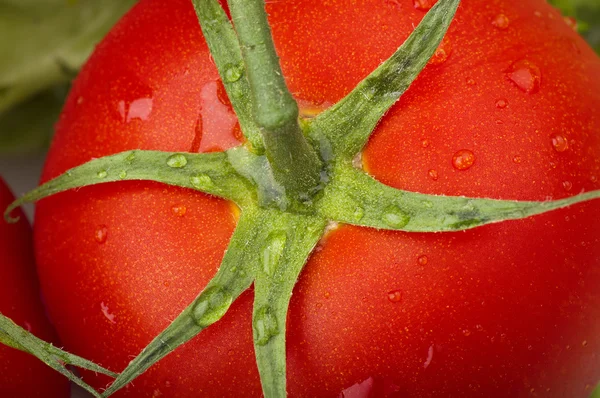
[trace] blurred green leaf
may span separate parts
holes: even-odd
[[[53,133],[53,127],[63,106],[70,84],[61,84],[39,93],[16,107],[0,114],[0,153],[26,153],[44,150],[48,145]]]
[[[564,15],[575,17],[578,22],[579,31],[582,35],[600,55],[600,0],[550,0],[549,2],[561,10]]]
[[[28,146],[38,147],[42,140],[46,140],[60,108],[56,106],[56,90],[60,91],[77,73],[96,45],[108,32],[115,23],[138,0],[0,0],[0,84],[0,151],[23,149]],[[32,143],[20,142],[32,139]]]

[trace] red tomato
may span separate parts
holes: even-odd
[[[47,319],[40,298],[34,258],[31,231],[24,215],[19,209],[12,214],[22,218],[17,224],[0,223],[0,313],[10,318],[20,326],[28,330],[38,337],[56,343],[56,334]],[[31,355],[0,344],[0,397],[67,397],[69,393],[69,381]],[[0,207],[5,210],[14,198],[2,178],[0,178]]]
[[[520,221],[492,225],[461,233],[412,234],[343,226],[329,234],[310,259],[293,296],[288,321],[288,389],[290,396],[316,397],[355,396],[587,396],[600,377],[600,225],[600,203],[594,202]],[[600,163],[600,61],[557,12],[542,0],[464,0],[446,39],[427,68],[379,126],[362,157],[369,173],[390,186],[425,193],[528,200],[566,197],[584,190],[599,189]],[[67,348],[119,371],[179,313],[215,273],[236,222],[235,210],[229,203],[191,191],[147,182],[122,182],[80,189],[43,200],[39,206],[35,233],[40,275],[52,317]],[[174,151],[222,150],[238,144],[236,123],[188,0],[142,0],[99,46],[75,84],[61,117],[44,172],[44,181],[93,158],[135,148]],[[410,0],[363,0],[359,2],[292,0],[266,2],[284,73],[305,114],[314,113],[340,99],[399,46],[425,13]],[[237,301],[223,320],[149,370],[121,394],[129,396],[259,396],[261,391],[252,348],[251,291]],[[98,387],[108,380],[88,375]]]

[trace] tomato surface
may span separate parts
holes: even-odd
[[[460,233],[414,234],[341,226],[324,237],[308,262],[292,299],[288,320],[288,393],[297,397],[394,397],[587,396],[600,378],[600,224],[600,203],[594,202],[524,220],[496,224]],[[543,0],[464,0],[443,44],[419,78],[381,122],[363,154],[364,168],[379,180],[394,187],[424,193],[525,200],[557,199],[600,187],[600,60],[559,14]],[[67,349],[119,371],[191,301],[215,273],[237,220],[232,204],[195,192],[148,182],[121,182],[87,187],[42,200],[37,210],[35,236],[39,273],[51,316]],[[59,123],[43,174],[43,181],[94,158],[135,148],[190,152],[224,150],[240,143],[239,129],[188,0],[141,0],[98,47],[74,85]],[[284,74],[305,115],[310,115],[336,102],[397,49],[424,15],[423,1],[401,0],[291,0],[266,3]],[[116,396],[260,396],[261,390],[252,347],[252,291],[244,293],[220,322],[160,362]],[[109,380],[85,374],[99,388]]]
[[[17,224],[9,224],[4,221],[0,222],[0,313],[12,319],[16,324],[28,330],[36,336],[45,340],[57,343],[56,333],[46,317],[39,292],[39,285],[36,274],[31,229],[22,211],[16,209],[12,215],[22,217]],[[69,384],[68,380],[31,355],[0,344],[0,397],[69,397]],[[0,177],[0,206],[5,210],[14,198],[4,180]]]

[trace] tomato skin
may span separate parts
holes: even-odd
[[[56,334],[46,317],[39,295],[39,288],[35,267],[31,229],[22,211],[18,208],[12,215],[22,217],[16,224],[9,224],[4,221],[0,222],[0,313],[10,318],[20,326],[29,330],[38,337],[56,343],[57,339]],[[0,344],[0,396],[7,397],[67,397],[69,393],[69,384],[68,380],[31,355]],[[0,207],[6,209],[14,198],[4,180],[0,177]]]
[[[371,388],[370,396],[587,396],[599,379],[600,275],[600,203],[590,203],[525,220],[491,225],[468,232],[437,234],[405,234],[343,226],[327,235],[308,263],[291,302],[288,324],[288,390],[291,396],[332,397],[357,383]],[[600,130],[600,60],[544,1],[464,0],[448,35],[447,59],[438,56],[382,121],[363,155],[365,167],[374,176],[390,186],[427,193],[528,200],[565,197],[584,190],[599,189],[600,143],[596,132]],[[230,204],[197,193],[153,183],[127,182],[90,187],[44,199],[38,206],[35,234],[40,276],[53,319],[67,348],[115,370],[122,368],[190,302],[214,274],[236,222]],[[76,82],[60,120],[44,173],[44,181],[92,158],[134,148],[177,151],[226,149],[236,143],[236,128],[188,0],[142,0],[100,45]],[[289,85],[307,113],[335,102],[394,51],[424,14],[408,0],[365,0],[348,7],[346,2],[300,0],[268,3],[274,36]],[[121,396],[260,396],[260,385],[251,347],[251,293],[247,292],[235,303],[224,319],[141,376]],[[467,149],[473,154],[469,167],[453,167],[453,157]],[[520,86],[536,73],[538,67],[542,78],[525,92]],[[515,65],[533,67],[514,79]],[[88,375],[100,387],[108,380]]]

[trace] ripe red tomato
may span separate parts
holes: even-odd
[[[600,292],[600,203],[594,202],[516,222],[506,222],[459,233],[413,234],[343,226],[327,235],[309,261],[292,298],[288,322],[288,389],[290,396],[405,396],[587,396],[600,377]],[[567,197],[583,190],[599,189],[600,163],[600,59],[544,0],[464,0],[446,39],[424,72],[381,122],[363,154],[365,169],[390,186],[426,193],[527,200]],[[215,273],[235,224],[236,211],[229,203],[191,191],[145,182],[124,182],[94,186],[44,199],[38,206],[35,235],[40,275],[53,319],[67,348],[114,370],[121,369],[190,302]],[[58,126],[42,179],[46,180],[93,158],[135,148],[174,151],[224,150],[239,143],[239,130],[188,0],[142,0],[99,46],[74,85]],[[292,0],[266,2],[285,77],[307,116],[339,100],[398,47],[424,15],[424,3],[407,0],[364,0],[357,2]],[[120,394],[131,396],[259,396],[261,391],[252,348],[251,311],[252,292],[246,292],[220,322],[149,370]],[[89,374],[97,387],[108,381]]]
[[[31,230],[22,212],[18,210],[13,214],[22,218],[17,224],[0,223],[0,312],[38,337],[56,343],[56,334],[47,319],[39,295],[39,287],[35,267]],[[68,380],[29,354],[17,350],[0,344],[0,397],[67,397],[69,393],[69,385]],[[15,199],[1,177],[0,180],[0,207],[5,208]]]

